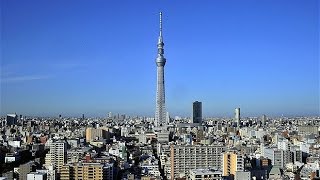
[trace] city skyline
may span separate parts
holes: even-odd
[[[193,101],[203,101],[203,116],[232,116],[235,107],[241,107],[241,116],[282,115],[319,115],[319,8],[318,1],[265,1],[255,2],[250,0],[239,2],[205,1],[201,3],[192,2],[180,4],[167,1],[155,3],[144,1],[138,3],[126,1],[122,2],[81,2],[69,1],[43,2],[33,1],[27,2],[1,1],[2,16],[1,105],[1,115],[12,113],[31,115],[79,115],[83,114],[101,116],[111,112],[126,114],[154,116],[155,106],[156,74],[154,62],[158,32],[158,12],[163,11],[165,24],[166,56],[171,61],[166,67],[166,108],[170,115],[191,116]]]

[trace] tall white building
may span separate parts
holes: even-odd
[[[170,116],[168,111],[166,114],[166,123],[169,124],[170,122]]]
[[[45,161],[45,166],[47,167],[51,166],[51,165],[55,167],[58,171],[59,172],[62,166],[66,163],[67,159],[67,146],[66,142],[54,142],[50,144],[50,150],[48,154],[46,154]]]
[[[280,139],[282,140],[278,141],[277,147],[279,148],[277,149],[284,150],[285,151],[290,150],[290,144],[289,140],[285,139]]]
[[[237,127],[241,126],[240,125],[240,108],[236,108],[235,111],[235,122],[237,123]]]
[[[164,67],[166,63],[166,60],[164,56],[164,46],[162,32],[162,14],[160,11],[160,33],[159,35],[157,47],[158,47],[158,52],[156,60],[157,70],[157,84],[156,99],[156,103],[155,122],[155,126],[160,126],[158,125],[163,124],[166,122],[166,118],[165,99],[165,94],[164,75]]]

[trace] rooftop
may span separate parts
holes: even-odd
[[[198,175],[209,175],[212,174],[210,175],[218,174],[222,174],[222,172],[220,171],[214,171],[206,169],[192,169],[194,170],[190,170],[190,174],[191,173]]]

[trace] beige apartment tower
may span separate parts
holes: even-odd
[[[102,128],[104,127],[97,128],[89,127],[87,128],[86,129],[86,142],[92,142],[90,141],[105,139],[109,138],[108,135],[109,135],[108,128]]]
[[[47,167],[52,166],[56,168],[58,172],[59,172],[62,166],[66,163],[67,159],[67,146],[66,142],[54,142],[50,144],[50,150],[48,154],[46,154],[45,161],[45,166]]]
[[[238,171],[243,171],[244,169],[244,159],[242,155],[237,154],[234,152],[225,152],[222,157],[223,159],[223,176],[235,176],[237,170]]]

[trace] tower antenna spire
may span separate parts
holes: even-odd
[[[160,26],[160,37],[162,37],[162,12],[160,12],[160,22],[159,20]]]

